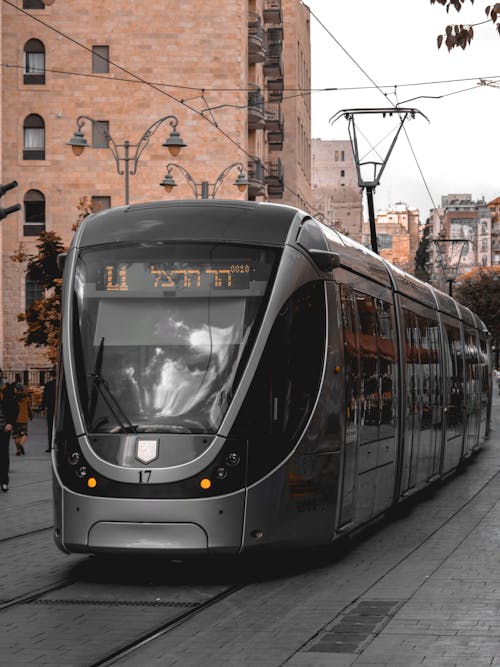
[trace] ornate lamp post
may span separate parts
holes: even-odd
[[[168,121],[172,129],[169,136],[162,145],[167,148],[173,157],[177,156],[182,148],[186,146],[177,130],[178,118],[173,115],[168,115],[159,119],[149,126],[136,145],[126,141],[122,144],[117,144],[104,124],[86,115],[80,115],[76,120],[77,128],[67,145],[71,146],[75,156],[81,155],[84,149],[89,145],[82,130],[86,120],[96,126],[106,140],[116,162],[117,174],[125,176],[125,204],[129,205],[129,177],[136,174],[140,156],[149,143],[151,137],[164,122]],[[124,165],[122,169],[121,165],[122,161]],[[123,148],[123,154],[120,153]]]
[[[229,172],[234,168],[238,168],[238,175],[234,183],[240,192],[243,192],[248,185],[248,179],[244,172],[243,163],[235,162],[225,168],[218,176],[215,182],[211,184],[207,181],[203,181],[199,183],[195,182],[191,174],[183,167],[175,163],[171,163],[167,164],[167,172],[160,186],[164,187],[167,193],[171,192],[173,188],[177,186],[172,174],[173,169],[177,169],[185,178],[189,184],[193,192],[195,198],[207,199],[211,198],[214,199],[216,194]]]

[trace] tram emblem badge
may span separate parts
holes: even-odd
[[[158,458],[158,440],[146,439],[138,439],[136,446],[136,457],[141,463],[147,464]]]

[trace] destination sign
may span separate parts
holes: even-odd
[[[212,289],[249,289],[250,283],[250,276],[254,269],[250,263],[211,264],[209,268],[193,266],[185,262],[176,262],[170,265],[162,263],[114,263],[110,262],[102,267],[101,277],[97,284],[97,289],[109,292],[114,292],[170,290],[187,290],[191,291]]]

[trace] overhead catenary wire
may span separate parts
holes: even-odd
[[[204,96],[208,92],[223,92],[246,91],[250,92],[254,88],[209,88],[149,81],[102,55],[101,58],[132,78],[103,76],[95,73],[86,73],[70,72],[63,70],[45,70],[56,73],[97,78],[104,78],[109,81],[120,81],[145,85],[169,98],[202,118],[218,131],[239,150],[247,157],[253,159],[254,156],[250,153],[226,132],[215,119],[212,112],[214,108],[209,107]],[[351,87],[307,89],[296,88],[282,89],[286,91],[297,91],[295,95],[286,96],[282,99],[289,99],[297,96],[322,92],[361,90],[376,88],[388,99],[387,93],[383,92],[382,88],[395,86],[379,86],[367,73],[348,52],[312,11],[306,6],[311,14],[335,42],[348,56],[371,82],[373,86],[361,86]],[[88,52],[93,53],[92,49],[88,47],[69,35],[51,25],[47,22],[15,5],[11,0],[3,0],[3,2],[52,31],[63,37]],[[200,95],[189,99],[202,98],[207,108],[199,110],[188,104],[187,100],[177,97],[161,88],[168,87],[184,90],[200,91]],[[429,85],[475,80],[475,76],[467,78],[422,82],[413,82],[398,84],[399,87]],[[284,188],[297,198],[302,196],[284,183]],[[310,202],[304,200],[311,212],[319,213],[318,209]],[[437,99],[465,91],[466,90],[450,92],[437,97]],[[485,77],[478,77],[477,79],[500,79],[498,75]],[[23,67],[20,65],[2,64],[3,67]],[[210,112],[210,119],[204,114]],[[269,172],[266,166],[262,165],[265,171]],[[333,220],[325,217],[330,222],[334,224]],[[243,104],[241,108],[249,107]],[[423,175],[417,161],[421,175]]]
[[[347,51],[314,13],[309,9],[311,15],[335,42],[346,54],[360,70],[375,86],[393,106],[397,109],[399,105],[391,101],[386,93],[382,90],[359,64]],[[410,140],[407,130],[403,127],[410,149],[420,175],[424,184],[424,186],[430,198],[433,208],[437,208],[422,169]],[[397,97],[397,86],[394,87],[394,92]],[[466,91],[458,91],[462,93]]]

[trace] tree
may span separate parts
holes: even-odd
[[[21,247],[11,260],[21,263],[27,262],[26,277],[42,287],[44,291],[42,297],[34,302],[24,313],[17,314],[18,321],[27,322],[27,328],[21,339],[27,346],[46,347],[48,360],[53,364],[56,359],[59,342],[61,295],[61,274],[57,262],[57,256],[65,251],[65,247],[60,236],[52,231],[45,231],[40,234],[36,247],[38,251],[36,255],[26,255]]]
[[[45,231],[40,234],[36,247],[38,251],[36,255],[27,255],[21,245],[16,254],[10,258],[14,261],[26,264],[26,277],[41,286],[44,291],[42,297],[34,302],[24,313],[17,314],[18,321],[26,322],[27,328],[21,339],[26,346],[45,347],[48,359],[51,363],[55,363],[60,340],[60,321],[62,278],[57,259],[58,255],[66,251],[61,237],[53,231]],[[85,217],[96,210],[91,201],[88,197],[82,197],[77,205],[78,217],[71,230],[75,231]]]
[[[472,310],[481,318],[488,328],[494,339],[500,339],[500,271],[495,268],[479,268],[476,270],[472,271],[463,278],[457,286],[454,296],[464,305],[468,307]]]
[[[477,23],[465,25],[463,24],[451,24],[446,26],[444,35],[439,35],[437,39],[438,50],[444,42],[450,52],[452,48],[460,47],[464,49],[469,46],[474,36],[474,27],[481,24],[491,21],[500,35],[500,3],[496,3],[485,7],[486,21],[481,21]],[[452,6],[459,13],[467,0],[430,0],[431,4],[437,3],[445,6],[448,13]],[[474,4],[474,0],[470,0],[471,4]]]
[[[415,276],[421,280],[427,282],[431,281],[429,276],[428,267],[430,259],[430,243],[431,219],[427,218],[422,237],[416,252],[415,259]]]

